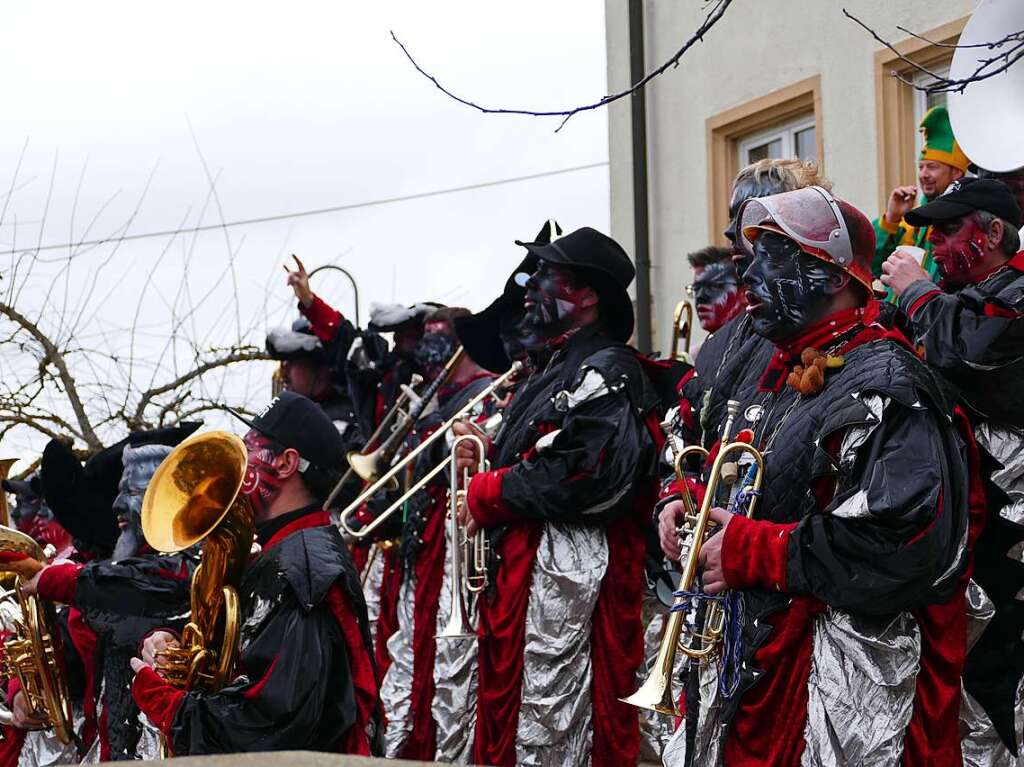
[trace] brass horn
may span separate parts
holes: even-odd
[[[55,629],[53,608],[35,595],[26,594],[22,589],[23,576],[11,573],[14,581],[13,590],[21,610],[21,618],[15,621],[15,636],[4,643],[4,657],[0,663],[0,674],[6,677],[16,677],[20,682],[27,706],[33,716],[47,722],[61,743],[68,744],[74,739],[72,706],[66,678],[63,671],[63,653],[60,635]],[[44,564],[48,558],[41,546],[29,536],[9,527],[0,526],[0,553],[22,555]]]
[[[10,527],[11,521],[10,509],[6,491],[0,488],[0,525]],[[12,467],[18,460],[17,458],[7,458],[5,459],[0,459],[0,482],[6,480]]]
[[[685,299],[678,302],[674,310],[669,359],[674,361],[688,358],[691,346],[693,327],[693,306]],[[680,341],[684,342],[682,352],[679,351]]]
[[[365,502],[380,491],[388,488],[397,475],[408,467],[437,440],[446,436],[453,424],[466,416],[480,403],[491,396],[511,379],[519,375],[524,365],[517,360],[507,372],[496,378],[485,388],[465,404],[453,415],[432,432],[419,444],[363,490],[339,515],[338,525],[345,534],[355,539],[367,538],[388,519],[403,508],[404,504],[414,493],[447,468],[451,462],[450,455],[435,466],[423,477],[385,510],[378,514],[372,522],[358,529],[352,526],[352,517]]]
[[[162,652],[162,671],[169,682],[180,688],[217,690],[230,680],[237,652],[239,629],[238,586],[251,549],[254,527],[252,511],[241,492],[248,459],[243,440],[229,432],[213,431],[192,436],[173,449],[154,473],[143,499],[142,523],[145,539],[158,552],[180,551],[202,542],[202,558],[191,582],[191,619],[182,632],[179,646]]]
[[[726,614],[718,601],[711,602],[706,610],[703,631],[696,631],[684,625],[690,596],[696,580],[699,557],[709,525],[711,508],[715,507],[718,485],[731,479],[737,454],[748,453],[754,461],[756,472],[751,479],[744,478],[740,489],[748,498],[744,512],[749,518],[753,514],[764,477],[764,459],[762,453],[746,442],[730,442],[732,426],[739,411],[739,403],[731,399],[728,403],[728,415],[722,434],[721,447],[712,465],[703,502],[697,512],[685,482],[684,463],[692,454],[708,458],[708,451],[699,446],[688,446],[676,455],[674,466],[685,510],[683,523],[679,529],[681,552],[679,563],[682,568],[678,594],[667,620],[655,664],[647,679],[635,693],[621,700],[637,707],[672,716],[681,716],[672,689],[676,652],[680,651],[693,660],[706,663],[719,652],[723,636]]]
[[[485,530],[479,530],[472,536],[468,535],[464,526],[459,523],[458,510],[465,502],[470,476],[467,468],[460,475],[455,458],[459,445],[463,442],[474,442],[479,456],[477,472],[487,471],[489,467],[483,440],[475,434],[467,434],[456,437],[452,444],[447,464],[450,468],[449,487],[449,509],[450,543],[449,556],[451,575],[451,610],[446,626],[435,639],[450,639],[472,637],[475,633],[468,616],[470,595],[481,592],[486,589],[488,582],[487,560],[489,551]]]

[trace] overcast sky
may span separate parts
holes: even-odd
[[[351,204],[607,161],[606,112],[579,114],[557,135],[557,121],[482,115],[450,101],[414,71],[388,34],[393,29],[422,63],[453,89],[487,104],[549,108],[600,98],[606,84],[603,4],[586,0],[504,3],[446,2],[311,3],[23,3],[10,6],[0,36],[4,117],[0,125],[0,193],[15,183],[0,225],[2,249],[109,236],[129,223],[130,234]],[[69,250],[44,252],[26,277],[23,261],[16,305],[55,334],[55,307],[90,301],[75,332],[117,348],[133,320],[140,292],[146,290],[139,316],[136,355],[154,354],[169,331],[167,306],[180,286],[185,263],[194,296],[208,286],[214,297],[197,312],[193,332],[214,342],[233,343],[240,324],[247,340],[260,342],[267,325],[281,324],[292,312],[279,264],[287,253],[297,252],[310,267],[333,261],[351,270],[360,285],[364,316],[370,302],[436,300],[483,308],[521,256],[512,240],[531,238],[548,215],[570,228],[587,225],[608,229],[608,168],[602,168],[426,199],[187,236],[148,239],[86,250],[68,261]],[[230,386],[225,398],[263,397],[264,388]],[[350,297],[335,283],[327,300],[350,308]],[[0,257],[0,271],[11,286],[11,254]],[[242,306],[223,314],[237,282]],[[237,252],[235,274],[228,267],[230,250]],[[216,179],[216,197],[210,197],[210,176]]]

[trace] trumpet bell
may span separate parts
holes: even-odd
[[[225,518],[241,490],[246,471],[247,457],[245,445],[236,435],[221,430],[196,435],[183,442],[172,451],[154,473],[144,497],[141,514],[144,537],[153,548],[162,552],[180,551],[198,543]]]

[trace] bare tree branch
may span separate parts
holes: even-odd
[[[968,85],[988,79],[1006,71],[1024,56],[1024,29],[1012,32],[997,40],[965,45],[934,42],[926,37],[898,25],[897,30],[935,46],[953,49],[986,49],[994,52],[994,56],[977,59],[977,65],[971,73],[963,77],[953,78],[937,73],[899,52],[892,43],[884,39],[864,22],[843,8],[843,14],[869,33],[875,40],[896,55],[898,59],[916,71],[931,78],[931,82],[919,83],[899,72],[893,71],[892,75],[902,82],[918,90],[929,93],[963,92]]]
[[[392,30],[390,35],[416,70],[444,94],[455,101],[485,114],[504,114],[543,117],[563,117],[556,131],[560,131],[571,117],[582,112],[593,110],[607,105],[632,94],[646,86],[649,82],[670,68],[677,66],[683,55],[698,42],[702,42],[705,34],[721,19],[733,0],[715,0],[713,6],[698,29],[669,59],[628,88],[605,96],[595,102],[559,110],[534,110],[518,108],[486,107],[456,94],[442,85],[437,78],[422,67]]]

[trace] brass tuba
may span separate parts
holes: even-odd
[[[182,632],[179,646],[162,652],[162,670],[168,682],[180,688],[216,691],[230,680],[237,653],[240,625],[237,588],[250,553],[254,534],[253,511],[240,493],[246,472],[247,455],[243,440],[228,432],[214,431],[192,436],[173,449],[153,474],[142,503],[142,525],[148,544],[160,552],[180,551],[202,542],[202,558],[191,582],[191,619]]]
[[[680,563],[682,570],[676,600],[668,617],[654,667],[643,685],[623,702],[662,714],[680,716],[672,690],[676,652],[680,651],[693,661],[708,662],[720,652],[725,625],[726,614],[719,601],[709,602],[701,632],[684,625],[691,592],[696,581],[699,556],[708,531],[711,509],[715,507],[718,485],[735,481],[735,461],[739,454],[747,453],[752,457],[756,471],[744,477],[740,485],[741,497],[746,499],[740,511],[751,517],[763,483],[764,461],[762,453],[746,442],[730,441],[732,427],[741,405],[732,399],[727,403],[728,413],[721,440],[721,447],[712,465],[704,498],[699,511],[695,508],[685,482],[684,463],[691,455],[700,455],[706,460],[709,452],[700,446],[689,446],[676,454],[674,466],[685,510],[683,523],[678,530],[681,547]]]
[[[677,303],[673,313],[673,322],[671,336],[669,359],[673,361],[687,359],[690,351],[693,331],[693,306],[685,299]],[[679,347],[682,340],[682,352]]]
[[[63,652],[59,634],[55,629],[53,608],[35,595],[26,594],[22,589],[22,575],[6,572],[3,580],[6,591],[4,597],[15,596],[21,611],[21,617],[15,621],[15,636],[4,643],[4,656],[0,664],[0,673],[5,677],[18,679],[32,716],[48,723],[61,743],[68,744],[74,739],[72,705],[63,668]],[[30,536],[6,526],[0,526],[0,554],[11,554],[45,563],[48,558],[42,547]],[[4,711],[3,723],[9,724],[9,713]]]

